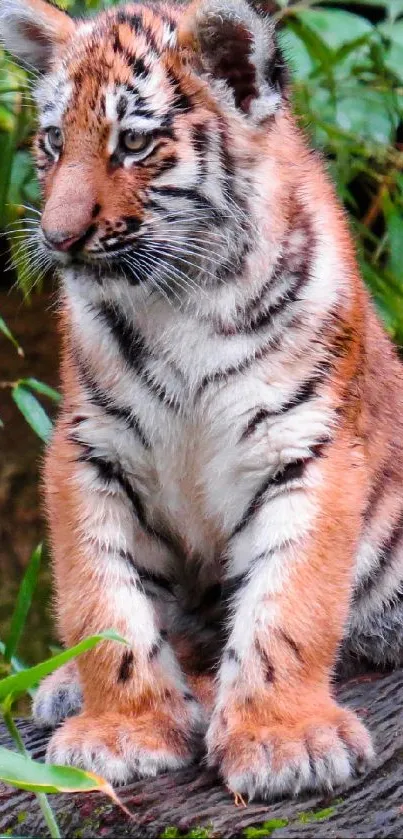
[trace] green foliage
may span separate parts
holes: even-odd
[[[42,555],[42,545],[40,545],[33,551],[20,587],[11,621],[10,629],[4,651],[4,658],[7,663],[10,664],[17,649],[18,643],[26,621],[31,604],[34,591],[37,583]]]
[[[271,837],[275,830],[288,826],[288,818],[275,818],[267,821],[256,827],[251,827],[245,828],[243,832],[246,839],[259,839],[265,837]]]
[[[183,832],[177,826],[167,826],[164,830],[159,839],[209,839],[213,834],[210,828],[197,827],[191,829],[187,832]]]
[[[340,196],[349,212],[353,231],[356,237],[363,275],[372,292],[381,314],[392,337],[399,343],[403,342],[403,178],[402,174],[403,154],[396,134],[403,112],[403,22],[397,19],[403,12],[403,4],[398,0],[376,0],[384,19],[375,25],[363,16],[336,8],[320,8],[318,3],[303,2],[284,6],[279,14],[286,24],[282,34],[283,46],[293,69],[293,92],[296,111],[316,147],[323,151]],[[354,11],[354,0],[349,6]]]
[[[11,697],[15,698],[19,694],[36,685],[40,680],[71,660],[84,653],[92,649],[102,641],[111,641],[115,642],[126,643],[124,639],[114,631],[106,631],[101,633],[88,637],[71,648],[38,664],[11,675],[5,678],[0,681],[0,702],[5,701]]]
[[[0,317],[0,331],[14,346],[20,356],[23,357],[24,353],[22,349],[8,327],[6,323],[2,317]]]
[[[335,813],[336,807],[334,806],[330,806],[320,810],[312,811],[308,811],[300,813],[298,817],[298,821],[303,824],[314,822],[323,821],[328,819]]]
[[[52,428],[52,423],[44,409],[34,394],[35,393],[50,400],[54,403],[58,403],[61,399],[60,395],[55,389],[33,377],[20,379],[15,382],[0,382],[0,389],[10,388],[12,397],[15,403],[23,415],[27,422],[42,441],[47,442],[50,436]],[[0,331],[14,346],[20,356],[24,357],[24,352],[11,332],[3,318],[0,317]],[[0,429],[3,424],[0,417]]]
[[[51,765],[40,763],[25,755],[19,754],[0,746],[0,780],[5,783],[28,791],[50,793],[75,792],[87,792],[100,791],[109,793],[109,785],[99,777],[91,773],[71,767]]]
[[[26,420],[31,427],[40,438],[46,443],[49,439],[52,428],[52,424],[41,404],[27,387],[19,382],[12,388],[12,397]]]

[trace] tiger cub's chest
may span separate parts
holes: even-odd
[[[221,384],[199,401],[187,406],[187,412],[170,414],[155,407],[149,413],[149,428],[151,443],[147,451],[133,450],[128,454],[135,479],[140,488],[151,521],[180,535],[188,553],[206,557],[206,552],[212,556],[222,549],[251,501],[263,483],[300,450],[303,456],[307,450],[306,430],[301,412],[294,418],[285,418],[270,410],[278,400],[278,388],[271,386],[256,373],[242,379]]]

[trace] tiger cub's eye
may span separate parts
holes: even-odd
[[[47,141],[50,148],[54,153],[59,153],[63,146],[63,135],[61,129],[57,127],[50,127],[47,131]]]
[[[128,153],[138,154],[146,150],[151,143],[151,138],[144,134],[140,134],[132,130],[124,131],[121,136],[121,144]]]

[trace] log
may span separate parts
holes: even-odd
[[[246,808],[236,807],[233,798],[215,776],[201,765],[150,780],[138,781],[120,789],[119,796],[133,814],[132,820],[97,793],[78,796],[55,795],[50,798],[63,836],[84,839],[91,837],[144,837],[152,839],[163,836],[220,837],[248,837],[273,836],[277,839],[302,839],[308,837],[325,839],[403,839],[403,669],[386,675],[370,674],[348,681],[337,689],[340,701],[356,710],[373,734],[377,752],[376,763],[366,775],[352,780],[348,786],[335,792],[331,798],[307,795],[294,800],[283,800],[268,804],[253,801]],[[0,784],[0,834],[39,838],[48,834],[34,796],[24,791],[13,790]],[[19,725],[27,747],[35,758],[43,758],[49,733],[40,732],[29,720],[20,720]],[[11,745],[4,727],[0,732],[0,745]]]

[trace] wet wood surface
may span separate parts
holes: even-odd
[[[245,808],[235,806],[233,799],[213,774],[208,772],[200,764],[184,771],[167,774],[156,779],[138,781],[120,789],[119,795],[134,816],[130,820],[118,809],[98,794],[70,796],[56,795],[51,798],[63,837],[134,837],[189,836],[198,837],[248,837],[273,836],[277,839],[332,839],[403,839],[403,670],[387,675],[368,675],[349,681],[338,689],[340,701],[356,710],[372,732],[377,750],[376,762],[367,775],[353,780],[347,788],[336,790],[332,797],[306,796],[293,801],[283,800],[268,804],[253,801]],[[46,837],[47,831],[35,799],[31,794],[0,785],[0,833],[28,837]],[[30,721],[24,719],[19,724],[26,744],[34,758],[43,758],[48,735],[36,729]],[[8,733],[0,729],[0,745],[9,745]]]

